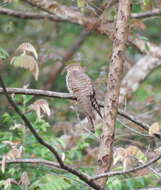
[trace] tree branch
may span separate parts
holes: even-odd
[[[101,186],[96,183],[92,181],[91,182],[88,175],[82,173],[77,170],[66,165],[64,163],[61,158],[59,154],[54,147],[53,147],[41,138],[33,127],[29,120],[26,117],[20,110],[17,106],[15,102],[12,99],[7,92],[5,85],[1,76],[0,77],[0,83],[3,89],[5,95],[7,99],[10,104],[21,118],[32,133],[39,143],[43,145],[45,147],[50,151],[53,153],[57,160],[60,165],[61,168],[77,176],[78,177],[87,184],[91,187],[95,189],[96,190],[105,190]]]
[[[76,98],[72,95],[68,93],[55,92],[51,91],[42,90],[32,89],[16,88],[6,88],[8,94],[23,94],[28,95],[41,96],[53,98],[58,98],[69,99],[76,100]],[[119,115],[135,123],[147,131],[149,130],[149,125],[140,120],[134,116],[120,109],[119,108],[118,113]],[[161,135],[157,134],[154,135],[159,139],[161,139]],[[4,94],[4,91],[1,87],[0,90],[0,94]],[[99,103],[101,107],[104,107],[104,105],[103,103]]]
[[[63,22],[63,20],[61,20],[54,15],[49,14],[45,12],[36,13],[32,12],[28,12],[24,11],[14,10],[6,8],[0,7],[0,14],[2,15],[6,15],[11,16],[22,19],[47,19],[51,20],[55,22],[61,22],[59,21]]]
[[[72,94],[66,93],[57,92],[42,90],[33,89],[17,88],[6,88],[8,94],[18,94],[33,95],[39,96],[52,97],[58,98],[69,99],[75,99]],[[3,88],[0,88],[0,94],[4,94],[4,92]]]
[[[135,13],[131,14],[131,18],[138,19],[140,19],[150,17],[161,16],[161,9],[157,8],[156,9],[152,9],[152,10],[140,13]]]
[[[145,55],[147,56],[144,56],[135,63],[132,68],[128,71],[123,79],[121,85],[119,101],[121,105],[122,104],[127,100],[125,99],[130,99],[135,91],[136,91],[141,83],[142,82],[145,80],[152,71],[160,66],[161,66],[161,60],[157,58],[151,56]]]
[[[5,161],[6,164],[16,164],[27,163],[36,164],[40,164],[47,165],[49,167],[54,168],[52,167],[57,168],[61,169],[60,168],[60,165],[58,163],[46,160],[39,158],[35,159],[22,159],[8,160]],[[2,161],[0,161],[0,165],[2,165]]]
[[[132,39],[134,38],[129,37],[129,42],[130,42],[135,46],[142,52],[148,55],[155,57],[159,59],[161,59],[161,47],[151,42],[143,40],[139,38]]]
[[[101,178],[105,177],[109,177],[117,175],[125,175],[130,173],[135,172],[139,170],[143,169],[153,164],[159,160],[160,158],[161,160],[161,154],[159,155],[145,164],[142,165],[131,169],[129,169],[125,171],[117,171],[105,173],[97,175],[93,177],[92,176],[92,180],[100,179]]]
[[[161,190],[161,187],[150,187],[152,188],[148,188],[136,189],[134,190]]]
[[[2,15],[6,15],[11,16],[22,19],[47,19],[51,20],[55,22],[60,22],[67,21],[53,14],[48,13],[44,12],[40,12],[38,13],[22,11],[9,9],[9,8],[0,7],[0,14]],[[148,11],[140,13],[133,13],[131,14],[131,18],[136,19],[140,19],[150,17],[161,16],[161,9],[155,8],[157,9],[155,9]]]
[[[22,0],[25,2],[42,10],[57,17],[59,20],[66,21],[70,21],[70,22],[82,25],[85,25],[89,23],[96,22],[95,18],[89,17],[84,15],[80,12],[73,8],[65,6],[60,4],[56,1],[49,0],[45,1],[29,0]]]
[[[121,117],[122,116],[127,119],[133,122],[138,125],[142,128],[146,130],[147,131],[149,131],[149,128],[150,126],[144,122],[139,120],[139,119],[132,115],[127,112],[124,111],[120,109],[119,108],[118,113]],[[159,134],[155,134],[153,135],[159,139],[161,139],[161,135]]]

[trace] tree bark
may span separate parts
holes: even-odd
[[[119,0],[119,2],[117,18],[115,31],[113,45],[113,49],[111,61],[109,68],[109,71],[107,83],[107,93],[105,99],[104,117],[103,120],[103,130],[102,134],[100,138],[100,144],[98,156],[98,167],[97,174],[107,172],[110,170],[112,164],[113,158],[113,146],[115,130],[115,123],[117,114],[117,110],[119,101],[119,95],[122,75],[123,67],[123,56],[122,56],[125,48],[125,44],[127,40],[128,33],[127,32],[128,21],[130,10],[130,4],[129,0]],[[103,187],[104,187],[107,181],[107,177],[98,180],[98,183]]]
[[[145,55],[145,56],[138,60],[134,65],[126,74],[122,81],[120,92],[119,100],[120,104],[120,105],[124,105],[125,102],[131,98],[135,91],[139,88],[140,84],[144,81],[153,70],[161,66],[161,60],[155,57],[149,56],[150,55]]]

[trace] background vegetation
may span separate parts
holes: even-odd
[[[50,90],[60,92],[67,92],[65,81],[65,73],[59,72],[53,81],[49,80],[54,70],[75,41],[80,38],[84,27],[70,22],[54,22],[48,19],[21,19],[6,15],[0,15],[0,57],[3,61],[0,67],[3,78],[7,87],[14,88],[30,88]],[[12,97],[40,135],[54,147],[60,154],[65,163],[75,167],[80,171],[93,176],[97,165],[97,158],[98,142],[102,124],[99,120],[96,125],[96,134],[94,135],[86,131],[83,127],[77,124],[84,118],[83,112],[79,110],[79,118],[75,101],[55,98],[46,98],[29,95],[14,95],[13,93]],[[3,167],[0,173],[0,189],[11,190],[29,189],[32,190],[82,190],[90,189],[79,178],[63,170],[46,166],[42,164],[20,163],[22,164],[6,164],[2,161],[1,163]],[[5,155],[7,160],[11,160],[27,158],[34,159],[40,158],[53,161],[53,156],[46,148],[39,144],[30,132],[24,125],[21,119],[14,111],[8,103],[3,95],[0,95],[1,106],[0,111],[0,159],[4,160]],[[114,152],[119,147],[127,148],[133,146],[137,147],[137,156],[131,155],[138,161],[130,163],[119,158],[117,150],[115,155],[118,160],[113,160],[117,163],[112,166],[112,170],[128,169],[139,165],[156,156],[156,150],[161,144],[160,140],[156,139],[153,134],[160,132],[156,131],[151,134],[138,127],[130,121],[125,121],[123,117],[118,117],[114,147]],[[106,89],[106,78],[112,50],[112,42],[104,34],[100,35],[97,31],[92,31],[86,38],[83,44],[71,59],[72,60],[80,61],[86,68],[88,74],[95,82],[98,89],[99,99],[103,100]],[[151,126],[155,123],[159,126],[161,122],[161,68],[157,67],[147,75],[145,80],[139,84],[139,87],[123,108]],[[147,168],[130,174],[110,177],[107,185],[107,189],[112,190],[129,190],[156,187],[161,187],[161,168],[160,161],[154,164],[152,169]],[[131,19],[129,22],[129,30],[133,37],[140,35],[145,42],[145,47],[147,41],[154,42],[159,48],[161,41],[160,29],[161,27],[161,20],[160,15],[153,17],[147,17],[140,19]],[[25,42],[30,42],[35,48],[39,57],[38,63],[40,72],[38,80],[34,80],[33,75],[27,70],[20,68],[14,67],[10,64],[11,58],[15,56],[15,51],[18,46]],[[58,2],[81,11],[87,16],[94,15],[100,11],[101,7],[105,2],[100,0],[86,1],[69,1],[63,0]],[[161,10],[161,1],[157,0],[131,0],[132,13],[139,13],[153,10],[157,8]],[[138,60],[145,56],[137,47],[129,43],[125,55],[128,62],[125,66],[124,75],[125,77],[128,70],[133,67]],[[19,1],[11,1],[7,0],[1,2],[1,8],[5,8],[14,10],[38,12],[38,9]],[[45,104],[50,106],[43,112],[39,118],[37,111],[31,107],[38,99],[46,99]],[[113,21],[117,12],[117,3],[104,13]],[[147,51],[150,49],[147,44]],[[47,112],[51,112],[50,116]],[[97,16],[99,19],[99,12]]]

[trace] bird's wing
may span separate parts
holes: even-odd
[[[84,72],[80,71],[74,71],[70,73],[68,77],[68,86],[72,91],[74,95],[75,93],[75,95],[79,94],[79,95],[83,93],[83,95],[89,96],[93,94],[94,91],[92,81]]]

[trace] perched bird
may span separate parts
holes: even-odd
[[[70,93],[71,93],[76,97],[79,104],[82,108],[83,109],[86,116],[91,127],[91,129],[94,133],[94,121],[95,117],[94,110],[96,110],[96,111],[100,116],[102,119],[101,111],[100,113],[100,108],[97,102],[96,98],[95,91],[92,80],[89,77],[85,72],[84,68],[78,63],[74,63],[69,65],[66,67],[67,74],[66,77],[66,81],[67,87]]]

